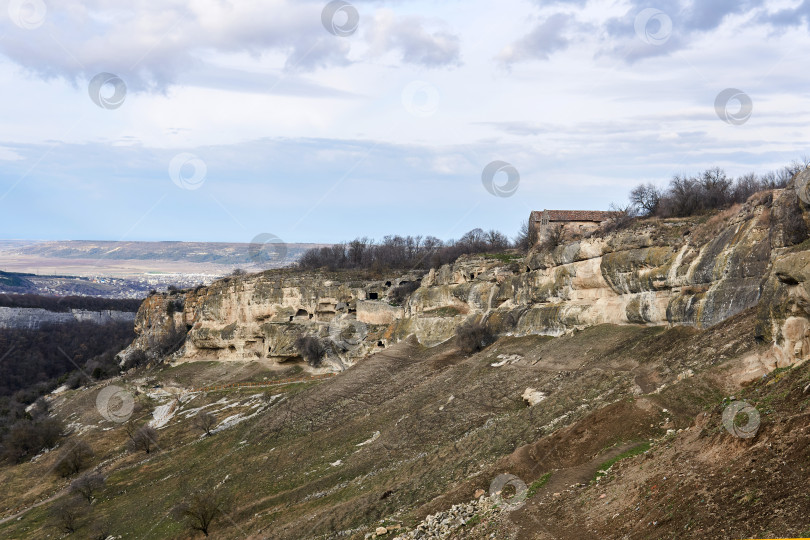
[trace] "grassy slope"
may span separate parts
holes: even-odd
[[[699,374],[718,362],[734,358],[756,346],[745,329],[753,324],[750,312],[707,331],[602,325],[563,338],[505,338],[476,356],[462,357],[449,344],[427,350],[412,342],[400,344],[366,360],[331,380],[267,389],[268,394],[284,395],[258,417],[202,440],[180,414],[161,431],[161,451],[153,456],[122,454],[120,448],[125,439],[120,427],[98,423],[94,390],[70,393],[56,411],[63,416],[78,411],[80,424],[95,426],[83,436],[90,441],[109,476],[107,486],[92,509],[93,518],[109,520],[112,533],[129,538],[187,538],[189,532],[171,516],[171,508],[196,486],[217,485],[236,494],[236,503],[227,520],[214,524],[217,538],[298,538],[327,537],[338,530],[360,539],[382,520],[412,525],[427,514],[470,499],[477,488],[486,489],[497,474],[511,471],[530,483],[551,471],[594,459],[601,450],[619,444],[663,435],[668,427],[686,427],[700,410],[722,398],[721,382],[709,377],[688,377],[677,390],[661,387],[689,369]],[[46,473],[51,461],[47,456],[34,463],[0,469],[0,481],[15,487],[1,500],[3,508],[27,504],[65,483]],[[235,371],[214,363],[183,365],[152,372],[153,382],[199,385]],[[37,538],[56,532],[46,526],[47,504],[0,526],[0,537]],[[201,395],[183,406],[184,411],[225,397],[242,405],[216,413],[219,420],[250,406],[247,400],[256,390]],[[245,368],[231,379],[255,380],[289,375],[252,368]],[[528,408],[520,397],[528,386],[549,394],[540,405]],[[144,418],[158,402],[142,395],[138,398]],[[619,424],[614,421],[623,412],[640,411]],[[493,368],[507,354],[514,362]],[[670,424],[661,414],[660,407],[669,408]],[[36,488],[28,494],[23,486]]]

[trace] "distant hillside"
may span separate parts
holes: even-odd
[[[31,282],[23,278],[21,274],[11,273],[0,271],[0,285],[4,285],[8,287],[26,287],[31,286]]]
[[[218,243],[196,242],[126,242],[104,241],[46,241],[20,246],[8,245],[4,246],[6,251],[12,251],[21,255],[36,256],[45,258],[76,259],[135,260],[152,261],[156,260],[169,261],[182,261],[196,263],[211,263],[225,265],[252,264],[257,254],[261,257],[262,246],[257,244],[253,249],[249,243]],[[278,244],[283,250],[275,249],[275,244],[267,244],[276,251],[284,254],[284,260],[276,262],[287,264],[295,262],[307,248],[321,247],[326,244]]]
[[[253,272],[289,266],[297,262],[307,250],[328,246],[319,244],[164,242],[58,241],[20,241],[0,240],[0,293],[51,295],[60,296],[97,296],[111,298],[143,298],[151,289],[164,290],[169,286],[185,288],[208,284],[239,269]]]

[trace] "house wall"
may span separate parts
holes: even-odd
[[[537,243],[547,241],[550,233],[560,226],[563,226],[563,235],[564,239],[570,239],[584,236],[598,229],[600,224],[596,222],[586,221],[549,222],[546,226],[540,221],[536,221],[532,224],[536,233]]]

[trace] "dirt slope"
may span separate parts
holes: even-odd
[[[699,414],[715,410],[727,395],[743,357],[761,347],[752,339],[753,312],[746,312],[709,330],[603,325],[559,338],[537,337],[503,338],[479,354],[466,357],[449,344],[427,349],[410,340],[384,350],[335,377],[256,389],[244,388],[187,395],[182,390],[218,382],[265,381],[301,376],[300,369],[270,370],[258,364],[246,364],[237,370],[214,362],[166,367],[112,381],[135,395],[137,422],[148,421],[157,407],[172,410],[165,425],[159,428],[159,452],[149,455],[122,451],[126,436],[121,425],[101,419],[94,403],[101,387],[68,392],[54,400],[55,413],[72,423],[74,432],[61,446],[85,439],[96,452],[93,465],[108,475],[107,484],[82,523],[108,520],[111,533],[128,538],[189,538],[188,529],[171,514],[175,505],[200,486],[235,494],[234,508],[214,525],[217,538],[363,538],[382,523],[412,527],[427,515],[472,498],[477,489],[487,490],[498,473],[516,474],[528,484],[550,471],[552,480],[519,511],[478,525],[495,528],[501,537],[582,537],[589,527],[603,532],[605,537],[641,534],[645,529],[619,529],[580,508],[578,497],[599,497],[591,488],[563,491],[568,483],[584,482],[600,463],[643,441],[662,438],[669,429],[688,428]],[[51,474],[58,450],[27,464],[0,468],[0,480],[10,487],[0,500],[7,516],[63,489],[67,482]],[[0,525],[0,537],[37,538],[57,532],[49,524],[47,503]],[[200,406],[215,413],[222,430],[202,439],[190,420]],[[630,496],[611,496],[609,509],[599,498],[599,511],[627,512]],[[649,483],[662,484],[652,476],[616,490],[638,498]],[[548,395],[532,408],[520,397],[529,386]],[[561,525],[541,503],[552,507],[562,520],[590,525]],[[653,446],[656,459],[665,453],[663,443]],[[683,465],[677,457],[663,469]],[[474,527],[456,534],[478,535]],[[247,417],[230,426],[235,416]],[[642,515],[653,516],[653,506]]]

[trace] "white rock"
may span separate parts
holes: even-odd
[[[546,399],[547,395],[543,392],[537,390],[533,388],[527,388],[524,392],[522,396],[523,400],[527,402],[529,406],[533,406],[541,402]]]

